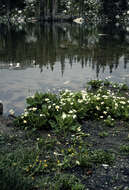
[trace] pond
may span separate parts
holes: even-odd
[[[25,100],[27,96],[33,95],[36,91],[45,92],[49,91],[56,92],[61,89],[79,90],[85,87],[87,82],[92,79],[102,79],[109,78],[110,81],[119,82],[126,82],[129,86],[129,28],[125,26],[115,25],[106,25],[100,26],[71,24],[65,23],[58,23],[52,24],[47,23],[43,24],[29,24],[24,26],[20,25],[16,27],[10,26],[0,25],[0,100],[2,100],[4,105],[4,113],[7,114],[10,109],[14,109],[17,114],[21,113],[25,107]]]

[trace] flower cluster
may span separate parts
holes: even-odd
[[[65,130],[77,131],[80,121],[85,119],[104,120],[107,122],[107,120],[113,121],[114,119],[129,120],[129,99],[110,89],[107,89],[101,85],[96,91],[92,91],[84,90],[77,92],[72,92],[68,90],[61,91],[59,95],[48,93],[43,94],[41,93],[36,93],[35,96],[27,98],[28,107],[25,110],[23,114],[16,119],[16,124],[24,128],[48,128],[61,129]]]

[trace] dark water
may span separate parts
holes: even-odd
[[[13,108],[18,113],[22,112],[25,105],[25,97],[32,95],[37,91],[47,92],[48,90],[56,92],[60,89],[65,88],[76,90],[84,88],[87,81],[91,79],[102,79],[109,77],[109,81],[126,82],[129,86],[129,28],[125,26],[113,26],[109,25],[103,26],[94,26],[71,24],[57,24],[51,25],[47,24],[43,25],[35,24],[30,25],[13,27],[9,26],[0,26],[0,100],[2,100],[4,104],[4,112],[7,113],[9,109]]]

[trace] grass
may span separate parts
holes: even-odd
[[[115,151],[110,150],[110,146],[107,150],[103,146],[99,147],[97,143],[106,137],[106,139],[111,137],[111,131],[113,131],[118,121],[123,123],[122,125],[128,126],[129,103],[129,99],[127,95],[128,91],[127,87],[120,85],[115,85],[109,82],[93,81],[89,83],[91,87],[84,91],[74,93],[69,91],[65,91],[57,95],[49,93],[41,94],[36,93],[34,97],[29,97],[27,100],[28,105],[23,114],[16,118],[14,122],[15,126],[15,130],[13,135],[0,134],[0,173],[1,177],[0,182],[0,186],[2,190],[14,189],[29,190],[35,189],[40,190],[40,189],[59,190],[81,190],[86,189],[88,184],[86,180],[93,172],[95,170],[105,164],[112,167],[115,161],[117,156]],[[120,150],[129,153],[129,144],[120,146]],[[93,116],[95,125],[93,130],[91,125],[88,124]],[[99,132],[99,126],[101,126],[101,130]],[[94,84],[92,90],[92,82]]]

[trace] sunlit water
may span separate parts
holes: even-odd
[[[4,113],[8,113],[9,110],[13,108],[17,114],[21,113],[25,107],[25,100],[27,96],[31,96],[37,91],[44,92],[48,91],[57,92],[61,89],[79,90],[85,87],[87,82],[91,79],[104,79],[108,76],[110,81],[121,82],[126,82],[129,86],[129,33],[124,26],[119,27],[103,26],[93,27],[93,26],[70,24],[57,24],[51,25],[47,24],[43,25],[34,24],[24,27],[20,26],[16,28],[9,26],[0,26],[0,98],[3,102],[4,106]]]

